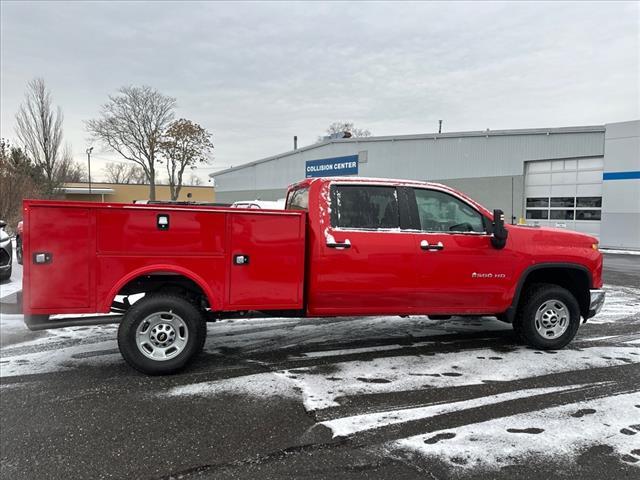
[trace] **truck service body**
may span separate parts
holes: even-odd
[[[338,177],[307,179],[289,187],[285,211],[224,208],[192,205],[141,205],[30,200],[24,202],[23,247],[24,251],[23,308],[27,325],[32,329],[51,328],[61,321],[50,317],[57,314],[124,313],[118,337],[122,354],[131,365],[147,373],[169,373],[183,367],[202,347],[207,327],[194,327],[208,320],[255,310],[267,315],[325,316],[404,315],[493,315],[512,324],[523,340],[540,348],[559,348],[572,339],[581,320],[596,314],[605,299],[602,287],[602,260],[595,237],[563,230],[502,224],[499,211],[490,212],[467,196],[443,185],[415,181]],[[139,293],[146,295],[135,303],[128,299]]]

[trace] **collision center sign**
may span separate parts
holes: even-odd
[[[335,176],[351,175],[358,174],[358,155],[347,156],[306,161],[305,174],[307,178],[312,177]]]

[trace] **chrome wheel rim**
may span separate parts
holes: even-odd
[[[186,346],[189,337],[187,325],[181,317],[172,312],[157,312],[148,316],[142,320],[136,330],[136,345],[140,352],[146,357],[156,361],[165,361],[174,358],[182,352]]]
[[[569,310],[563,302],[555,299],[551,299],[542,303],[536,312],[535,319],[535,326],[537,331],[543,338],[550,339],[555,339],[563,335],[566,331],[570,322],[570,315]]]

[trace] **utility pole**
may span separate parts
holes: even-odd
[[[439,134],[442,133],[442,124],[443,120],[439,120],[439,130],[438,132]]]
[[[92,194],[91,172],[90,161],[91,154],[94,147],[91,147],[86,150],[88,162],[88,169],[89,189],[89,193]]]

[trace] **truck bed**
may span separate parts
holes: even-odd
[[[24,202],[24,247],[23,308],[26,314],[83,313],[108,313],[115,296],[133,282],[149,275],[173,275],[186,278],[195,283],[204,293],[212,310],[219,311],[263,310],[295,310],[303,308],[306,214],[302,212],[230,209],[213,207],[121,204],[30,200]]]

